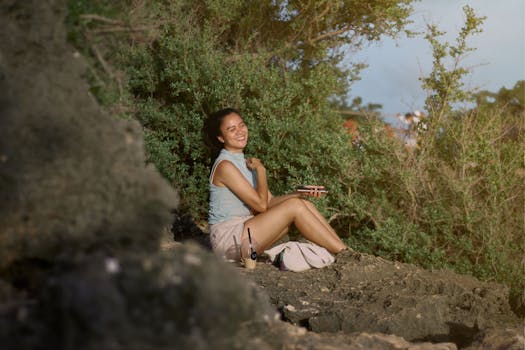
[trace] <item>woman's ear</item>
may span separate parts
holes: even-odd
[[[224,143],[224,138],[221,136],[217,136],[217,139],[220,141],[218,142]]]

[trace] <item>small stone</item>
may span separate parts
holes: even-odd
[[[184,257],[185,264],[186,263],[190,265],[194,265],[197,266],[201,265],[201,259],[198,257],[192,254],[186,254]]]
[[[289,304],[284,307],[284,308],[289,311],[294,312],[296,311],[296,308],[292,305]]]
[[[110,274],[115,274],[119,272],[120,271],[120,267],[119,262],[116,258],[106,258],[105,261],[105,266],[106,272],[108,272]]]

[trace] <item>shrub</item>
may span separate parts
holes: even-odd
[[[276,8],[279,2],[264,1],[264,6],[254,7],[252,2],[229,0],[228,12],[215,0],[190,2],[181,0],[170,2],[118,2],[108,8],[106,2],[93,2],[85,11],[100,11],[104,15],[121,14],[117,27],[119,32],[107,40],[103,52],[113,66],[109,67],[89,49],[82,52],[91,53],[93,91],[104,104],[117,105],[124,116],[137,118],[144,128],[148,158],[173,185],[180,188],[188,210],[199,223],[206,220],[210,160],[201,139],[201,128],[207,113],[229,106],[240,109],[250,129],[250,143],[245,153],[261,158],[268,169],[269,184],[274,194],[283,194],[300,184],[317,183],[327,185],[330,195],[318,201],[320,208],[350,245],[359,250],[427,267],[448,267],[483,278],[523,286],[520,251],[523,247],[523,181],[525,170],[522,163],[523,137],[523,83],[516,85],[516,91],[501,90],[497,95],[486,92],[476,95],[464,90],[461,79],[469,72],[459,65],[462,55],[471,50],[466,44],[467,37],[480,31],[482,21],[467,6],[465,24],[455,45],[439,42],[439,30],[430,25],[428,38],[433,48],[435,63],[434,71],[421,81],[427,90],[428,131],[421,133],[418,149],[407,151],[399,139],[388,137],[383,124],[372,116],[375,108],[369,108],[370,116],[360,119],[360,141],[354,145],[342,128],[343,120],[336,110],[344,108],[349,79],[355,78],[362,65],[354,64],[347,71],[339,65],[342,44],[358,48],[366,38],[376,40],[381,33],[392,35],[401,30],[408,13],[402,5],[410,1],[384,1],[372,9],[354,2],[329,3],[325,19],[318,16],[318,3],[302,8],[303,2],[292,3],[299,8]],[[329,27],[349,18],[339,17],[339,6],[356,6],[349,16],[361,18],[344,27],[354,31],[356,40],[347,37],[327,36],[327,40],[316,42],[315,27],[302,25],[314,19],[330,34]],[[83,8],[78,4],[69,21],[89,32],[95,26],[93,17],[86,23],[78,20]],[[458,102],[468,102],[477,97],[477,109],[457,111]],[[369,10],[387,13],[388,17],[359,15]],[[107,70],[112,73],[124,71],[125,81]],[[73,30],[72,41],[76,38],[83,32]],[[487,96],[496,99],[497,103],[487,101]],[[76,1],[83,6],[90,2]]]
[[[169,180],[181,187],[187,206],[196,218],[205,221],[207,206],[207,181],[210,163],[201,136],[201,130],[205,116],[216,109],[232,106],[240,108],[250,130],[250,144],[245,153],[261,158],[268,169],[270,186],[277,195],[292,190],[296,185],[306,183],[324,183],[337,196],[345,185],[339,181],[349,162],[348,137],[341,126],[342,122],[338,115],[329,109],[326,101],[340,80],[327,65],[317,65],[308,76],[299,75],[267,64],[269,56],[262,53],[255,57],[248,55],[242,56],[229,63],[231,57],[217,48],[218,44],[212,34],[205,31],[188,30],[184,36],[166,33],[158,38],[153,46],[136,47],[123,61],[126,65],[130,91],[136,96],[135,115],[141,122],[145,129],[149,158]],[[325,207],[337,200],[327,198]]]

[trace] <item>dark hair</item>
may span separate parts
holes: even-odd
[[[209,115],[205,121],[202,132],[204,141],[209,151],[212,161],[217,157],[224,145],[216,138],[222,134],[221,133],[220,126],[225,117],[233,113],[241,116],[240,112],[236,109],[232,108],[226,108],[217,111]]]

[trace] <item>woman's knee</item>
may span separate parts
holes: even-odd
[[[306,202],[308,202],[301,198],[294,198],[296,197],[288,199],[284,202],[297,214],[300,214],[306,210],[308,210]]]

